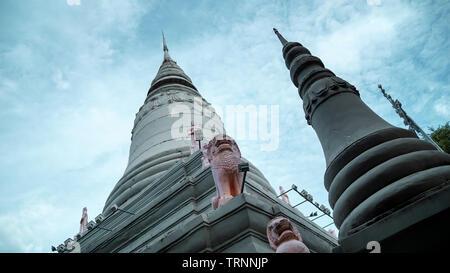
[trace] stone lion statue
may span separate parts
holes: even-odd
[[[204,157],[205,164],[210,165],[215,183],[216,186],[217,196],[212,199],[213,210],[224,204],[234,197],[241,193],[242,181],[243,174],[239,172],[238,165],[240,161],[241,155],[239,148],[235,141],[230,137],[226,135],[217,135],[206,145],[204,145],[202,150]]]
[[[289,219],[280,216],[273,219],[268,223],[266,231],[269,242],[271,247],[278,253],[310,253],[309,249],[306,246],[302,241],[301,235],[295,226],[293,226]]]

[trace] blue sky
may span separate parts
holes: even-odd
[[[0,8],[0,252],[49,252],[51,245],[57,245],[78,232],[82,208],[87,205],[91,220],[100,213],[108,195],[126,168],[133,120],[162,61],[161,28],[165,33],[171,55],[190,77],[205,99],[215,105],[280,105],[280,144],[276,151],[260,151],[258,141],[238,141],[243,156],[250,160],[261,170],[276,189],[281,185],[287,189],[294,183],[310,192],[317,202],[328,205],[327,193],[323,185],[325,162],[318,138],[305,120],[301,102],[282,59],[281,46],[272,31],[275,26],[288,40],[301,42],[331,70],[357,87],[363,100],[377,113],[393,125],[403,127],[402,121],[377,89],[377,84],[382,83],[388,93],[402,102],[405,110],[425,129],[443,124],[450,119],[449,51],[450,1],[388,1],[384,0],[334,1],[196,1],[80,0],[80,5],[68,5],[76,0],[1,0]],[[312,208],[299,207],[306,215]],[[291,194],[292,202],[298,200]]]

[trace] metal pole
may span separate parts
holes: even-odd
[[[294,208],[298,206],[307,201],[309,201],[305,199],[305,200],[294,206],[292,207]]]
[[[327,214],[325,214],[325,213],[311,220],[312,221],[314,221],[319,218]]]
[[[247,171],[245,171],[244,174],[242,183],[241,192],[242,194],[244,190],[244,188],[246,175]]]
[[[239,164],[238,163],[238,168],[239,172],[244,172],[244,174],[241,187],[241,193],[243,193],[244,189],[246,174],[248,170],[249,172],[249,166],[248,162],[244,162]]]
[[[283,195],[284,194],[285,194],[292,190],[292,188],[287,191],[283,193],[281,193],[281,194],[277,196],[277,198]]]
[[[430,143],[439,151],[443,152],[443,151],[439,145],[435,143],[411,117],[405,112],[401,105],[400,101],[396,100],[394,101],[390,95],[386,93],[381,84],[379,84],[378,87],[381,91],[382,93],[392,105],[392,106],[396,111],[396,112],[403,120],[405,125],[409,126],[414,131],[422,136],[424,140],[428,141]]]
[[[325,228],[335,223],[333,222],[329,224],[321,228]]]

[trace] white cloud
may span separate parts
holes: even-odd
[[[12,63],[16,69],[29,72],[34,69],[37,62],[41,60],[36,54],[36,53],[31,46],[23,43],[19,43],[2,54],[0,55],[5,63]]]
[[[450,99],[447,97],[440,97],[435,103],[433,107],[434,110],[440,115],[446,118],[447,120],[450,119]]]
[[[64,80],[63,73],[62,74],[61,70],[58,70],[54,73],[53,78],[53,80],[56,85],[57,88],[60,89],[64,89],[62,90],[69,88],[70,84],[68,81]]]
[[[59,233],[58,223],[64,222],[64,209],[53,204],[46,200],[29,200],[18,207],[14,207],[14,210],[4,212],[0,214],[0,252],[50,252],[50,241],[54,233]]]
[[[368,5],[373,6],[377,6],[381,5],[381,0],[368,0],[366,1]]]
[[[66,0],[66,3],[70,6],[77,6],[81,5],[81,0]]]

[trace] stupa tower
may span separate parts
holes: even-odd
[[[57,248],[59,252],[189,252],[273,252],[268,241],[266,231],[267,223],[276,216],[288,217],[301,233],[305,243],[312,252],[330,252],[337,245],[335,238],[322,228],[307,218],[299,211],[280,199],[268,181],[258,169],[244,158],[245,154],[240,159],[242,163],[248,163],[249,169],[245,177],[245,186],[248,194],[238,194],[217,209],[213,209],[212,200],[216,195],[216,186],[210,166],[203,165],[202,152],[193,148],[192,125],[202,130],[204,145],[216,135],[224,132],[222,121],[207,101],[203,99],[191,80],[170,56],[166,42],[163,35],[163,61],[149,89],[143,106],[139,109],[133,126],[129,159],[124,175],[117,183],[106,201],[103,212],[87,225],[88,230],[76,235],[74,239],[69,238]]]
[[[448,221],[450,213],[450,155],[437,150],[431,143],[419,139],[414,132],[393,126],[384,120],[374,112],[362,101],[356,88],[327,69],[319,58],[312,55],[308,49],[298,42],[289,42],[274,28],[275,33],[282,44],[282,53],[293,83],[298,89],[298,94],[302,100],[306,120],[314,129],[321,143],[327,166],[324,176],[325,187],[329,194],[329,202],[333,210],[334,221],[339,230],[339,248],[335,251],[350,252],[365,252],[369,243],[376,242],[383,252],[417,252],[446,250],[450,241],[449,234],[436,232]]]
[[[128,165],[123,176],[116,185],[105,203],[104,212],[114,204],[120,207],[124,203],[145,187],[150,184],[167,171],[176,161],[189,156],[191,143],[188,133],[192,121],[196,122],[195,126],[200,126],[210,133],[203,136],[208,137],[211,133],[223,131],[223,123],[208,102],[201,96],[191,80],[170,56],[166,41],[163,34],[163,46],[164,56],[163,61],[149,89],[144,104],[139,110],[136,116],[132,133]],[[183,125],[183,130],[179,130],[173,131],[174,125]],[[203,113],[204,107],[210,110],[209,116]],[[185,118],[186,124],[182,124],[182,115],[190,116]],[[204,138],[205,143],[210,139]]]

